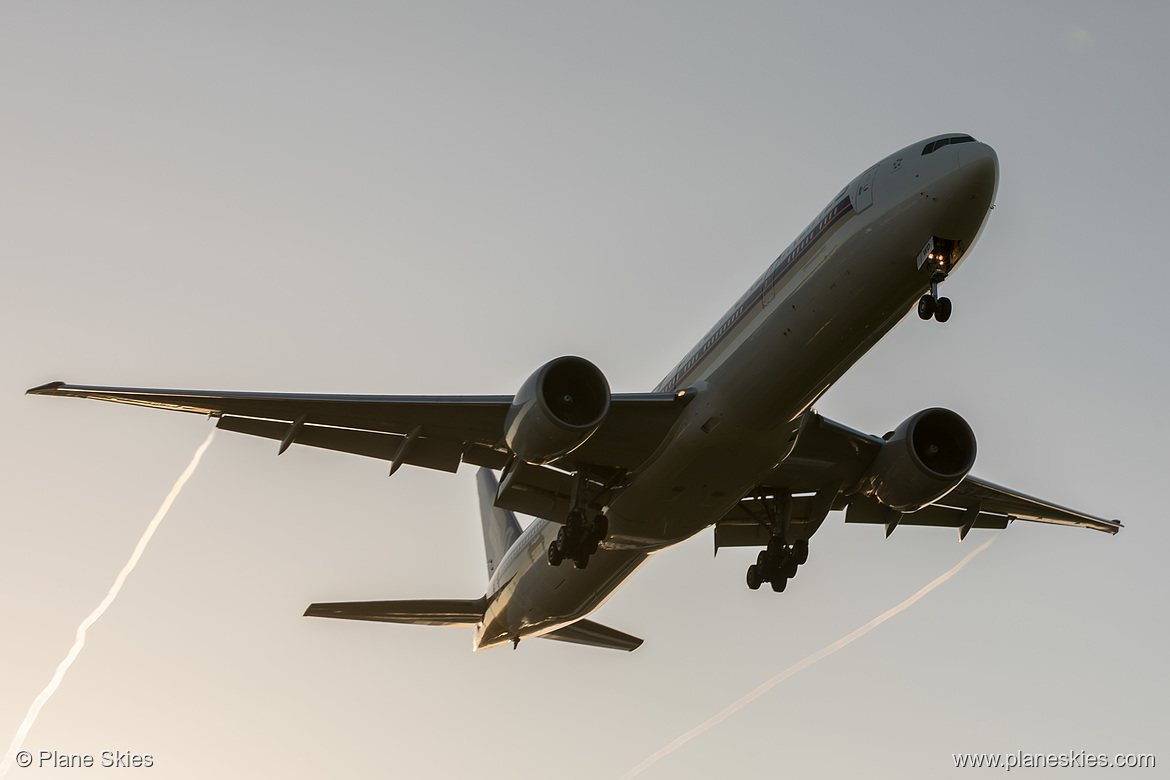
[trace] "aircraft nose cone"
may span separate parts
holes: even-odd
[[[961,170],[964,176],[977,193],[986,197],[989,201],[993,201],[998,182],[998,158],[994,150],[987,144],[976,142],[957,145],[959,153],[959,162]]]
[[[934,156],[946,152],[950,158],[940,157],[937,162],[939,177],[929,192],[946,205],[944,214],[937,218],[933,228],[936,235],[959,240],[968,245],[974,242],[994,201],[998,180],[998,159],[993,149],[985,144],[971,141],[952,144],[936,151]]]

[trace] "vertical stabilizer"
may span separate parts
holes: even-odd
[[[494,474],[490,469],[480,468],[477,474],[477,483],[488,574],[490,578],[508,550],[521,534],[521,528],[513,512],[499,508],[494,506],[498,484]]]

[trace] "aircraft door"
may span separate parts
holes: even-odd
[[[879,166],[873,166],[861,175],[850,194],[853,208],[856,213],[861,213],[871,205],[873,201],[873,181]]]

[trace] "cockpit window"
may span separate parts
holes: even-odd
[[[934,141],[925,146],[921,154],[924,155],[930,154],[938,149],[950,144],[973,142],[977,140],[968,135],[961,135],[944,138]]]

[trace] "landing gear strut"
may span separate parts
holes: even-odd
[[[604,515],[598,514],[591,520],[587,520],[585,513],[579,510],[573,510],[569,514],[565,523],[560,529],[556,538],[549,546],[547,556],[550,565],[559,566],[564,559],[572,559],[576,569],[585,569],[592,554],[596,552],[600,543],[608,533],[608,522]]]
[[[780,537],[774,537],[766,549],[760,552],[756,563],[748,567],[746,578],[748,587],[755,591],[765,582],[770,582],[773,592],[783,592],[789,579],[795,576],[798,567],[806,562],[808,557],[808,540],[801,540],[791,545],[784,544]]]
[[[946,278],[946,273],[942,271],[936,271],[931,275],[930,284],[930,292],[922,297],[918,304],[918,313],[921,319],[928,320],[933,317],[940,323],[946,322],[950,318],[952,311],[952,305],[949,298],[938,296],[938,284]]]

